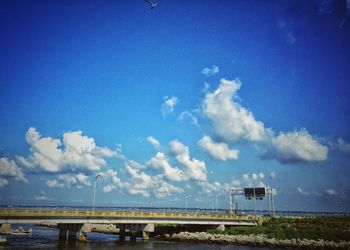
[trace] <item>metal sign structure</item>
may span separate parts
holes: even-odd
[[[248,200],[254,199],[254,206],[255,216],[256,214],[256,200],[262,200],[267,196],[268,196],[269,204],[269,209],[270,215],[272,218],[275,214],[274,193],[274,189],[269,187],[246,187],[242,189],[231,189],[230,192],[230,204],[229,213],[232,214],[237,214],[237,208],[235,208],[235,204],[236,196],[241,195],[245,196]]]

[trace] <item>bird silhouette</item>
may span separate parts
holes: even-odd
[[[159,6],[159,4],[157,3],[153,3],[153,2],[149,0],[145,0],[145,2],[146,2],[150,5],[150,9],[154,9],[154,8]]]

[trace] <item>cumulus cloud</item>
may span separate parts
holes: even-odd
[[[207,181],[207,172],[205,163],[206,162],[195,159],[196,158],[191,159],[189,154],[189,150],[187,146],[183,145],[182,143],[177,140],[174,140],[169,142],[170,152],[174,155],[177,162],[181,164],[186,168],[184,173],[194,180],[201,181]]]
[[[27,159],[22,156],[16,156],[16,160],[19,164],[28,168],[34,168],[35,166],[35,164],[31,161]]]
[[[8,181],[6,179],[2,178],[0,178],[0,188],[4,187],[8,185]]]
[[[164,102],[161,106],[161,112],[163,116],[163,117],[167,117],[166,116],[174,111],[174,108],[177,103],[178,100],[177,97],[171,96],[172,97],[166,96],[164,98]]]
[[[215,65],[212,65],[211,68],[207,67],[202,69],[201,72],[201,74],[205,76],[206,77],[208,77],[216,75],[219,71],[219,67]]]
[[[155,157],[151,158],[147,163],[149,165],[155,168],[160,168],[162,169],[165,176],[167,178],[172,181],[183,181],[188,179],[189,177],[181,170],[179,168],[173,167],[170,165],[164,153],[160,152],[158,152]]]
[[[163,180],[163,175],[156,175],[152,176],[143,171],[144,167],[140,164],[134,161],[129,161],[125,163],[124,170],[129,177],[126,181],[123,181],[118,177],[117,172],[111,169],[108,170],[104,173],[100,173],[105,180],[111,182],[102,188],[104,192],[111,192],[114,190],[125,191],[132,195],[140,195],[144,197],[149,197],[152,195],[158,198],[164,198],[169,196],[175,193],[179,193],[183,191],[182,189],[174,186],[170,184]]]
[[[148,136],[150,137],[147,137],[147,141],[157,150],[160,148],[160,144],[159,141],[152,136]]]
[[[85,186],[90,186],[91,184],[88,176],[82,173],[75,174],[67,173],[66,174],[62,174],[58,175],[58,180],[65,183],[69,188],[72,187],[82,188]]]
[[[41,190],[41,194],[39,195],[35,195],[33,198],[38,201],[44,201],[48,200],[48,198],[43,190],[42,192]]]
[[[234,149],[230,149],[227,144],[222,142],[220,143],[215,143],[209,136],[205,135],[198,141],[198,144],[202,149],[208,153],[213,157],[216,159],[224,161],[229,160],[233,160],[238,159],[238,157],[239,151]]]
[[[251,141],[256,142],[265,140],[266,133],[263,122],[257,121],[252,113],[234,101],[236,96],[236,92],[240,89],[241,83],[237,80],[229,80],[221,79],[220,85],[214,93],[208,92],[205,97],[202,104],[204,114],[212,123],[215,131],[222,141],[229,142],[235,142],[241,140]]]
[[[105,192],[107,193],[112,191],[116,189],[122,189],[126,186],[125,185],[119,177],[117,172],[111,169],[109,169],[104,173],[102,172],[98,174],[106,181],[109,181],[109,178],[111,183],[103,187],[103,192]]]
[[[59,172],[68,169],[72,169],[79,168],[91,171],[97,171],[106,164],[106,158],[122,156],[118,150],[113,151],[106,147],[100,147],[96,145],[94,139],[86,136],[82,136],[82,131],[72,131],[64,133],[62,143],[61,140],[49,137],[42,137],[36,128],[30,127],[26,134],[26,140],[30,146],[30,154],[28,158],[17,156],[17,161],[24,166],[29,167],[38,166],[43,170],[49,172]]]
[[[62,183],[60,183],[56,180],[47,180],[46,185],[51,188],[63,188],[64,186],[64,184]]]
[[[318,140],[314,138],[309,134],[307,130],[303,129],[298,131],[284,133],[282,132],[276,137],[272,138],[271,142],[270,147],[267,152],[263,155],[263,159],[276,159],[283,164],[302,162],[323,161],[327,159],[328,149],[327,147],[321,144]]]
[[[281,132],[276,136],[272,129],[266,128],[262,122],[256,120],[252,112],[241,106],[236,100],[238,99],[237,92],[241,88],[241,83],[237,80],[228,80],[222,79],[218,88],[213,92],[208,92],[205,97],[202,103],[202,110],[204,115],[210,120],[213,125],[214,130],[220,142],[226,143],[230,143],[242,141],[249,142],[258,142],[263,143],[268,148],[262,156],[262,159],[276,159],[283,164],[301,162],[323,161],[327,159],[328,148],[320,143],[316,138],[310,135],[306,129],[302,129],[298,131],[288,132]],[[347,147],[345,141],[340,141],[344,149]],[[208,149],[210,140],[206,138]],[[221,144],[221,149],[225,148],[225,144]],[[213,146],[211,145],[212,152],[215,152]],[[200,141],[203,146],[205,141]],[[235,155],[232,151],[232,157]]]
[[[14,161],[6,157],[2,157],[1,159],[0,157],[0,177],[13,177],[15,180],[24,182],[28,182],[24,174]],[[8,181],[2,181],[2,186],[3,186],[7,185]]]
[[[129,183],[125,186],[127,190],[130,194],[138,194],[144,197],[149,197],[152,193],[155,197],[159,198],[163,198],[168,196],[174,193],[178,193],[182,192],[182,189],[176,187],[164,181],[160,175],[152,176],[148,175],[144,172],[142,172],[138,169],[134,168],[130,165],[126,164],[125,169],[131,178],[131,183]]]
[[[264,182],[265,174],[260,172],[261,173],[249,173],[243,174],[242,178],[243,182],[243,185],[246,187],[254,187],[252,186],[259,187],[264,187],[266,186]]]
[[[222,187],[220,183],[216,181],[216,182],[211,183],[207,182],[198,181],[197,183],[200,188],[201,188],[201,192],[205,195],[210,196],[214,194],[215,193],[217,193],[222,190]]]

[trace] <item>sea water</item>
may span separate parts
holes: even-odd
[[[151,239],[147,241],[143,241],[142,238],[138,238],[136,242],[129,242],[127,236],[125,241],[121,243],[118,240],[118,236],[112,234],[92,233],[88,233],[88,238],[87,242],[71,241],[58,241],[58,235],[59,233],[57,229],[53,228],[40,227],[35,225],[26,225],[22,225],[25,229],[32,228],[33,230],[31,235],[7,235],[7,243],[4,245],[0,245],[0,250],[15,249],[49,249],[53,250],[57,249],[62,250],[74,249],[81,250],[99,250],[97,249],[112,250],[118,249],[137,250],[145,249],[152,250],[159,250],[163,249],[170,250],[182,249],[187,250],[227,250],[231,249],[236,250],[266,250],[271,248],[261,247],[253,247],[233,245],[214,244],[189,242],[179,242],[167,241],[155,239]],[[12,225],[13,229],[21,225]]]

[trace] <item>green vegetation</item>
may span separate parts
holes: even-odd
[[[316,240],[320,239],[338,242],[343,240],[350,241],[350,217],[337,217],[321,217],[299,218],[273,218],[265,222],[261,225],[256,226],[236,227],[227,228],[223,233],[217,230],[208,230],[209,233],[220,233],[232,235],[243,234],[265,234],[268,238],[285,239],[311,239]]]

